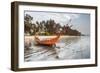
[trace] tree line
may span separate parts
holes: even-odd
[[[55,35],[59,33],[63,35],[69,35],[76,36],[80,36],[81,34],[82,33],[77,30],[75,29],[70,28],[74,25],[69,25],[69,23],[67,23],[63,26],[62,27],[60,23],[56,23],[55,20],[51,19],[47,20],[43,20],[39,22],[40,21],[37,21],[34,23],[31,22],[34,21],[33,17],[28,14],[27,13],[24,17],[24,29],[25,33],[24,31],[25,35],[35,35],[37,31],[38,32],[44,32],[39,34],[40,35]]]

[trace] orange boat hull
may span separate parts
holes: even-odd
[[[55,44],[58,40],[60,36],[54,37],[56,38],[47,39],[40,41],[40,39],[39,38],[35,36],[35,40],[37,43],[38,44],[42,45],[46,45],[50,46]]]

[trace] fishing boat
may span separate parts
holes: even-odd
[[[58,35],[52,38],[48,38],[41,40],[39,37],[39,35],[38,37],[36,33],[35,38],[35,42],[36,40],[37,44],[50,46],[55,45],[56,41],[57,42],[60,37],[60,35]]]

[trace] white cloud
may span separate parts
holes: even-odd
[[[79,17],[79,14],[71,13],[61,13],[47,12],[36,12],[32,11],[34,12],[25,12],[25,14],[28,14],[32,16],[33,18],[33,22],[35,23],[37,21],[47,20],[52,19],[56,21],[56,23],[61,23],[59,24],[63,25],[67,24],[70,19],[75,19]]]

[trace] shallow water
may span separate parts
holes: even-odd
[[[75,59],[89,59],[90,57],[90,37],[88,36],[68,36],[64,37],[61,37],[57,43],[56,42],[56,46],[51,46],[35,45],[34,39],[33,41],[32,39],[29,45],[28,43],[28,47],[26,43],[25,45],[24,56],[24,60],[28,62],[31,61],[39,61],[54,60],[60,60]]]

